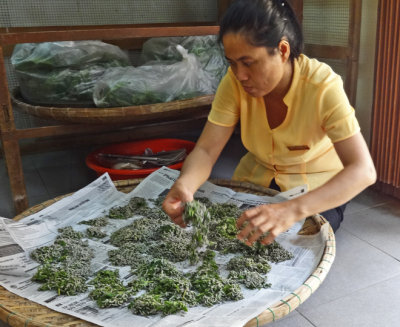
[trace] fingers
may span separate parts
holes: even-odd
[[[261,243],[266,245],[271,243],[276,237],[280,232],[278,232],[279,228],[277,225],[278,222],[270,215],[268,208],[265,206],[259,206],[246,211],[240,217],[237,222],[237,227],[242,229],[236,237],[240,240],[244,240],[246,244],[250,246],[254,244],[259,239]],[[264,237],[261,236],[268,232],[268,234]]]
[[[243,213],[239,218],[237,221],[237,226],[239,230],[243,225],[246,222],[259,215],[260,215],[261,212],[260,207],[256,207],[243,212]]]
[[[162,207],[164,211],[171,219],[174,223],[182,227],[185,227],[182,216],[184,208],[183,202],[178,198],[169,197],[167,196],[163,203]]]
[[[178,188],[173,187],[167,195],[162,205],[164,212],[170,217],[173,222],[183,228],[187,226],[186,225],[183,220],[183,216],[182,216],[184,209],[184,204],[192,200],[193,199],[193,195],[186,192],[182,191]]]
[[[264,245],[267,245],[272,243],[279,233],[277,233],[273,231],[272,231],[270,232],[269,232],[267,236],[260,240],[260,243]]]
[[[184,222],[182,214],[174,217],[170,217],[172,222],[178,225],[183,228],[185,228],[187,226]]]

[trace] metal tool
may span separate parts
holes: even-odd
[[[104,161],[104,159],[111,161],[115,164],[115,163],[128,162],[143,167],[146,165],[161,166],[167,166],[182,161],[186,156],[186,148],[174,150],[168,151],[161,151],[157,153],[153,154],[151,150],[146,152],[149,154],[139,155],[125,155],[105,153],[99,153],[95,155],[100,161]]]

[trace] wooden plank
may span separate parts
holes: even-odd
[[[4,59],[3,49],[0,45],[0,133],[11,131],[14,131],[15,129],[14,119],[9,91]]]
[[[11,140],[7,140],[1,139],[2,147],[5,161],[9,178],[9,180],[14,206],[16,213],[20,213],[28,208],[28,201],[25,183],[23,174],[21,157],[20,154],[20,150],[18,142],[16,139]]]
[[[2,47],[0,45],[0,137],[6,165],[8,173],[11,190],[15,209],[18,214],[28,207],[28,202],[24,180],[18,139],[12,136],[16,130],[15,125],[10,96],[8,89],[8,84],[6,74]],[[11,135],[9,139],[4,136]]]
[[[162,126],[167,123],[173,123],[177,121],[184,122],[195,120],[207,117],[208,113],[208,109],[203,111],[200,111],[190,117],[170,117],[166,120],[162,121],[158,119],[143,121],[139,121],[136,123],[130,123],[129,125],[123,124],[104,124],[100,125],[90,124],[75,124],[57,125],[37,127],[17,130],[10,133],[4,132],[2,137],[6,140],[17,139],[39,138],[46,137],[51,137],[67,135],[74,135],[106,132],[113,130],[123,131],[133,129],[140,127],[149,128],[153,128],[158,126]]]
[[[10,28],[0,30],[0,45],[10,45],[19,43],[36,42],[46,42],[59,41],[100,39],[105,40],[154,37],[169,36],[209,35],[218,33],[220,27],[212,23],[202,25],[200,23],[196,26],[188,24],[183,25],[169,24],[152,24],[130,25],[113,25],[91,26],[73,26],[30,28]]]
[[[70,149],[78,147],[101,146],[109,144],[143,139],[160,138],[168,138],[172,135],[178,137],[180,133],[191,132],[196,130],[201,131],[207,119],[206,117],[187,120],[183,120],[152,125],[142,125],[132,129],[120,130],[115,129],[97,133],[95,132],[89,133],[85,133],[84,136],[78,134],[70,135],[65,135],[61,137],[42,138],[35,140],[35,143],[20,145],[22,154],[40,153],[50,151]]]
[[[104,132],[108,131],[112,129],[122,129],[121,125],[98,125],[76,124],[67,124],[65,125],[57,125],[37,127],[23,129],[17,130],[12,133],[4,133],[4,139],[8,140],[13,138],[22,139],[50,137],[66,135],[72,135],[89,133],[100,132]]]

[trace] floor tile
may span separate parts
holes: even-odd
[[[377,191],[373,187],[369,187],[350,201],[346,208],[345,215],[347,215],[359,211],[364,210],[382,205],[386,203],[390,203],[394,201],[394,198],[390,196]]]
[[[49,167],[44,169],[40,169],[39,173],[46,186],[46,188],[50,198],[52,198],[67,193],[74,192],[88,184],[96,178],[95,173],[85,166],[79,165],[67,165],[69,166],[55,167]]]
[[[398,276],[373,285],[336,300],[327,304],[301,311],[315,326],[322,327],[337,327],[341,326],[352,327],[398,327],[400,323],[400,312],[398,305],[400,302],[400,273]]]
[[[38,171],[36,169],[34,170],[24,171],[25,184],[28,198],[29,199],[34,196],[39,196],[44,195],[48,196],[48,193],[45,185]]]
[[[400,262],[387,255],[383,252],[371,245],[361,240],[343,229],[340,229],[336,234],[336,255],[335,260],[326,278],[318,289],[298,308],[299,312],[303,312],[303,310],[309,310],[360,290],[393,277],[400,273]]]
[[[12,200],[11,192],[7,192],[7,190],[3,190],[4,186],[4,184],[2,184],[2,186],[0,190],[0,217],[7,218],[11,218],[15,216],[15,211],[13,207]]]
[[[265,327],[313,327],[314,325],[312,324],[297,311],[292,312],[286,316],[274,322],[264,325],[262,326]]]
[[[399,260],[400,260],[400,201],[395,202],[391,202],[377,207],[370,208],[369,210],[358,212],[348,215],[342,225],[342,227],[357,237]]]
[[[88,148],[79,148],[75,149],[60,151],[55,151],[37,154],[27,155],[23,155],[23,162],[28,161],[33,163],[34,167],[38,169],[46,167],[56,167],[68,165],[73,164],[80,164],[84,165],[86,156],[92,151]]]

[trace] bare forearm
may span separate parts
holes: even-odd
[[[370,185],[374,183],[376,179],[376,173],[373,162],[369,153],[368,148],[362,136],[358,133],[352,137],[339,143],[335,144],[335,148],[345,168],[325,184],[303,196],[293,200],[294,204],[300,212],[301,216],[305,217],[317,213],[325,211],[343,204],[350,200]]]
[[[215,162],[210,158],[204,150],[200,149],[196,149],[196,150],[189,154],[184,163],[181,170],[180,176],[178,181],[183,184],[194,193],[208,178],[211,174],[212,168]]]
[[[195,147],[184,162],[178,182],[185,186],[189,190],[193,193],[207,180],[211,173],[213,167],[222,150],[232,134],[235,126],[229,127],[223,127],[215,125],[209,122],[207,122],[201,136],[197,142]]]
[[[348,166],[325,184],[318,188],[298,198],[292,200],[294,205],[298,211],[300,219],[305,217],[331,209],[341,205],[347,202],[362,191],[367,187],[375,182],[375,172],[374,168],[367,165],[364,168],[357,165],[352,166]]]

